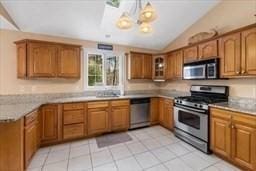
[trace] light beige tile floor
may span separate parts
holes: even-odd
[[[43,148],[39,149],[33,158],[31,163],[27,171],[169,171],[167,170],[176,171],[238,171],[239,169],[232,165],[220,159],[214,155],[206,155],[188,144],[181,141],[173,135],[173,133],[166,129],[160,126],[158,126],[145,128],[127,132],[132,138],[133,140],[128,142],[102,148],[98,147],[95,138],[81,140],[72,142]]]

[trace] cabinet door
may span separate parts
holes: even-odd
[[[240,33],[236,33],[236,34],[229,35],[224,37],[220,39],[219,46],[220,61],[221,69],[221,77],[226,77],[238,75],[240,74],[240,61],[241,57],[240,52],[241,52],[240,41]]]
[[[159,79],[164,80],[165,78],[165,66],[166,68],[165,60],[165,56],[154,56],[153,59],[153,79],[157,79],[155,80]]]
[[[143,56],[142,54],[132,53],[131,52],[130,58],[130,62],[129,60],[130,66],[129,65],[130,78],[133,79],[142,79],[143,77]]]
[[[241,74],[248,75],[256,75],[256,28],[255,28],[242,32],[242,64],[241,69],[242,67]]]
[[[58,109],[58,105],[47,105],[42,108],[42,122],[41,127],[42,131],[41,136],[42,143],[45,143],[58,141],[59,137],[59,130],[60,132],[59,126],[61,120],[59,118]]]
[[[109,129],[109,115],[108,108],[99,108],[97,109],[88,109],[88,134],[90,135],[102,133],[107,132]]]
[[[166,58],[166,79],[173,79],[175,76],[175,55],[174,57],[173,53],[169,53]]]
[[[25,128],[25,150],[24,148],[25,152],[25,166],[26,168],[29,164],[32,158],[32,157],[36,151],[37,149],[37,123],[35,123],[37,122],[33,123],[29,125]]]
[[[144,54],[143,61],[143,78],[146,79],[152,79],[152,55]]]
[[[26,43],[21,43],[16,45],[18,46],[16,47],[17,51],[17,77],[20,78],[25,78],[27,75],[27,68],[26,70],[27,64],[27,50]]]
[[[192,62],[197,60],[198,56],[198,50],[197,46],[192,46],[194,47],[190,47],[183,50],[184,59],[184,63],[187,63]]]
[[[122,107],[113,107],[111,113],[111,129],[112,131],[119,130],[127,130],[129,127],[129,115],[130,113],[129,106],[124,106]]]
[[[59,48],[58,65],[58,75],[59,77],[74,78],[80,78],[80,64],[80,48],[76,47],[66,46],[62,46]]]
[[[173,109],[173,102],[170,100],[166,99],[164,103],[164,126],[169,129],[173,129],[174,128],[174,124]]]
[[[178,78],[182,78],[182,75],[183,71],[182,73],[183,67],[183,56],[182,51],[178,51],[176,52],[175,53],[175,77]]]
[[[254,117],[246,117],[240,116],[236,115],[238,116],[234,116],[233,120],[232,133],[232,159],[239,165],[248,168],[252,170],[256,170],[256,118]]]
[[[219,110],[215,109],[217,110],[211,110],[210,129],[210,137],[211,143],[210,141],[211,150],[216,153],[223,156],[223,157],[230,158],[231,154],[231,115],[225,111]]]
[[[159,121],[159,98],[151,98],[150,105],[150,118],[151,124],[157,124]]]
[[[164,125],[164,102],[163,98],[160,98],[159,103],[159,121],[161,125]]]
[[[55,77],[56,75],[57,62],[58,48],[56,45],[52,45],[41,43],[29,43],[28,46],[28,65],[28,76],[31,77]]]
[[[199,47],[199,59],[201,59],[213,57],[217,57],[218,55],[218,51],[217,40],[213,40],[205,43],[200,44]]]

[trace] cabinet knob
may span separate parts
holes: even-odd
[[[244,74],[247,72],[244,70],[242,70],[241,73]]]
[[[239,73],[240,75],[240,71],[236,71],[237,76]]]
[[[231,128],[234,129],[236,127],[232,124]]]

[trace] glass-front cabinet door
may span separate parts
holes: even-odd
[[[163,55],[156,55],[158,56],[154,56],[153,59],[153,77],[154,81],[165,81],[165,56]]]

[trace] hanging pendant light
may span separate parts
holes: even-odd
[[[150,24],[145,22],[144,21],[141,25],[140,23],[139,29],[140,27],[140,32],[145,33],[151,33],[153,29],[152,28]]]
[[[155,10],[149,2],[148,2],[144,8],[142,9],[140,13],[140,17],[139,17],[142,22],[151,22],[155,20],[156,18],[156,12]]]
[[[124,12],[118,20],[116,24],[118,28],[123,29],[127,29],[131,28],[133,24],[132,20],[127,12]]]

